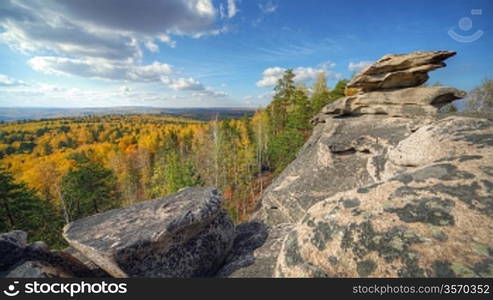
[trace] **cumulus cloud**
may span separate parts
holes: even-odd
[[[49,51],[65,56],[86,57],[95,57],[116,60],[136,60],[142,56],[141,49],[142,44],[152,52],[157,52],[159,48],[156,42],[162,42],[174,47],[173,35],[185,35],[196,37],[208,34],[217,34],[222,32],[217,25],[216,11],[211,0],[107,0],[103,1],[97,0],[72,1],[58,0],[33,0],[28,3],[16,0],[2,0],[0,6],[0,41],[24,52]],[[237,10],[233,0],[232,5],[228,7],[228,14],[236,14]]]
[[[27,84],[24,81],[11,78],[6,75],[2,74],[0,74],[0,87],[6,87],[19,86],[23,86]]]
[[[265,87],[272,86],[276,85],[278,81],[282,76],[286,69],[285,68],[277,67],[270,67],[263,71],[262,75],[263,75],[262,79],[255,84],[259,87]]]
[[[172,68],[170,65],[158,62],[147,65],[136,65],[129,63],[125,63],[109,62],[105,60],[90,58],[83,58],[79,59],[50,56],[39,56],[31,58],[27,64],[36,71],[47,74],[63,75],[76,76],[96,79],[119,80],[124,80],[140,82],[154,82],[159,81],[161,77],[172,73]]]
[[[358,62],[350,62],[348,65],[348,69],[353,72],[358,72],[365,68],[373,63],[372,61],[360,61]]]
[[[161,77],[162,82],[167,85],[172,89],[178,91],[201,91],[205,89],[205,87],[198,81],[190,77],[191,78],[179,78],[175,79],[165,76]]]
[[[201,92],[218,97],[222,92],[217,92],[192,78],[172,78],[177,76],[170,65],[162,62],[156,62],[149,64],[141,64],[145,49],[152,53],[158,53],[162,44],[172,47],[176,46],[173,36],[188,36],[196,38],[206,35],[217,35],[227,31],[227,26],[218,22],[218,11],[214,6],[212,0],[74,0],[34,0],[30,1],[12,0],[0,0],[0,42],[31,56],[27,63],[31,68],[41,73],[68,76],[76,76],[93,79],[116,80],[130,82],[160,82],[162,78],[169,78],[170,83],[166,84],[171,90]],[[234,17],[238,11],[236,1],[228,0],[226,14],[228,18]],[[0,86],[13,85],[14,81],[5,77],[0,77]]]
[[[228,94],[222,91],[218,91],[210,87],[205,86],[199,81],[191,77],[187,78],[180,77],[175,79],[168,76],[162,76],[160,80],[170,88],[176,91],[193,91],[192,97],[205,98],[207,97],[218,98],[226,97]]]
[[[311,80],[316,79],[319,73],[323,72],[327,75],[337,79],[340,75],[331,71],[330,68],[335,67],[335,63],[331,62],[325,62],[315,67],[298,67],[292,70],[295,74],[294,81],[297,83],[305,83]],[[259,87],[268,87],[276,85],[278,81],[283,75],[286,70],[285,68],[277,67],[272,67],[265,69],[262,73],[262,79],[255,84]]]

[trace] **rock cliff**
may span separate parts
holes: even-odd
[[[442,61],[456,53],[447,51],[434,51],[395,55],[387,55],[355,76],[347,87],[359,90],[357,94],[342,98],[326,106],[313,120],[316,125],[312,136],[297,157],[264,193],[261,207],[256,217],[275,229],[281,225],[291,228],[281,242],[276,238],[279,254],[271,257],[273,277],[448,277],[493,277],[493,171],[493,122],[488,119],[453,116],[445,117],[436,113],[442,106],[456,99],[464,97],[465,93],[450,87],[435,86],[431,87],[420,86],[428,77],[427,72],[446,65]],[[258,248],[257,252],[260,257],[273,250]]]
[[[71,247],[62,252],[49,251],[43,243],[26,244],[26,233],[16,231],[0,235],[0,275],[10,277],[286,277],[493,277],[493,119],[441,114],[437,111],[451,101],[464,97],[465,93],[452,87],[434,86],[421,86],[428,78],[428,72],[446,65],[442,62],[456,53],[448,51],[430,51],[398,55],[387,55],[355,76],[347,88],[357,91],[326,106],[313,120],[314,132],[295,159],[276,179],[262,195],[260,207],[250,222],[235,227],[221,207],[222,198],[214,188],[187,188],[169,197],[143,202],[130,207],[110,211],[73,222],[65,227],[64,236]]]

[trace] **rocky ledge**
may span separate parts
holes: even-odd
[[[234,225],[221,207],[221,197],[214,188],[187,188],[169,197],[147,201],[125,208],[113,210],[76,221],[65,226],[63,234],[68,243],[90,260],[114,277],[205,277],[214,275],[231,249],[234,238]]]
[[[254,256],[269,257],[275,262],[270,269],[254,264],[248,267],[251,271],[270,272],[273,277],[466,277],[493,277],[493,128],[493,120],[486,118],[440,115],[438,109],[456,99],[464,97],[465,93],[454,88],[441,86],[420,86],[428,77],[427,72],[444,66],[443,60],[456,53],[448,51],[433,51],[396,55],[387,55],[355,76],[348,87],[357,91],[326,106],[313,120],[315,127],[312,136],[298,154],[296,158],[263,194],[261,206],[255,217],[274,230],[280,226],[289,228],[279,245],[279,238],[267,239],[266,244],[275,243],[280,252],[274,253],[262,247],[254,251]]]

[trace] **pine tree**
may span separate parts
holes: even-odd
[[[61,229],[63,222],[61,218],[50,204],[37,197],[34,191],[30,189],[23,183],[16,183],[10,173],[0,168],[0,232],[10,231],[16,229],[28,232],[28,236],[31,241],[42,240],[55,247],[59,247],[65,244],[61,236]]]
[[[294,83],[294,79],[295,75],[292,69],[287,69],[282,78],[278,82],[274,89],[276,93],[273,98],[272,103],[269,105],[268,110],[271,116],[272,125],[272,129],[275,134],[282,132],[286,125],[288,120],[288,112],[291,106],[294,102],[294,98],[296,87]]]
[[[118,207],[116,187],[116,178],[112,170],[105,168],[89,159],[85,153],[76,153],[70,157],[76,162],[76,166],[71,168],[68,172],[62,179],[62,192],[63,198],[66,203],[67,213],[71,221],[94,214],[102,212],[109,209]]]
[[[345,96],[345,93],[344,93],[348,80],[344,79],[342,79],[337,82],[333,90],[331,90],[330,95],[330,96],[332,100],[336,100],[340,98]]]

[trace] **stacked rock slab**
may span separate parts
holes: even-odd
[[[336,193],[381,180],[381,175],[388,150],[393,147],[419,127],[432,121],[440,108],[449,103],[465,96],[465,92],[450,87],[438,86],[429,87],[417,86],[425,82],[419,79],[424,76],[428,78],[427,72],[446,65],[442,61],[456,53],[449,51],[429,51],[398,55],[387,55],[358,74],[348,85],[361,90],[359,94],[341,98],[327,105],[312,121],[316,125],[314,132],[297,157],[263,194],[262,205],[257,217],[269,224],[290,223],[298,221],[311,205]],[[398,76],[404,72],[407,76]]]
[[[348,85],[359,90],[356,95],[344,97],[326,106],[313,120],[315,127],[312,135],[295,159],[264,193],[261,206],[255,217],[273,228],[283,225],[291,229],[283,239],[281,252],[271,254],[278,261],[270,276],[285,277],[315,277],[320,276],[353,277],[366,276],[385,277],[410,276],[415,277],[438,276],[491,276],[493,248],[492,236],[493,222],[491,218],[493,177],[492,166],[493,139],[492,122],[486,119],[452,116],[442,121],[438,109],[456,99],[463,97],[465,93],[454,88],[438,86],[418,86],[426,81],[428,71],[445,66],[443,60],[456,53],[448,51],[432,51],[397,55],[387,55],[357,75]],[[262,248],[258,248],[258,257],[267,252]],[[248,268],[262,270],[254,264]],[[442,250],[443,255],[435,255]]]
[[[207,277],[215,274],[231,249],[234,239],[234,226],[221,206],[221,198],[217,190],[210,188],[187,188],[169,197],[147,201],[125,208],[112,210],[76,221],[65,226],[63,234],[68,243],[85,257],[114,277]]]
[[[429,79],[428,72],[446,66],[444,60],[456,54],[456,52],[450,51],[419,51],[406,54],[391,54],[383,56],[380,60],[364,69],[358,74],[348,83],[347,88],[356,88],[363,92],[419,86],[424,83]]]
[[[324,107],[321,112],[323,116],[332,114],[337,115],[363,115],[367,114],[374,115],[383,115],[393,117],[422,117],[428,115],[433,115],[437,113],[441,107],[457,99],[461,99],[465,96],[465,92],[450,87],[438,86],[430,87],[418,87],[399,89],[388,91],[374,91],[355,95],[342,98]]]

